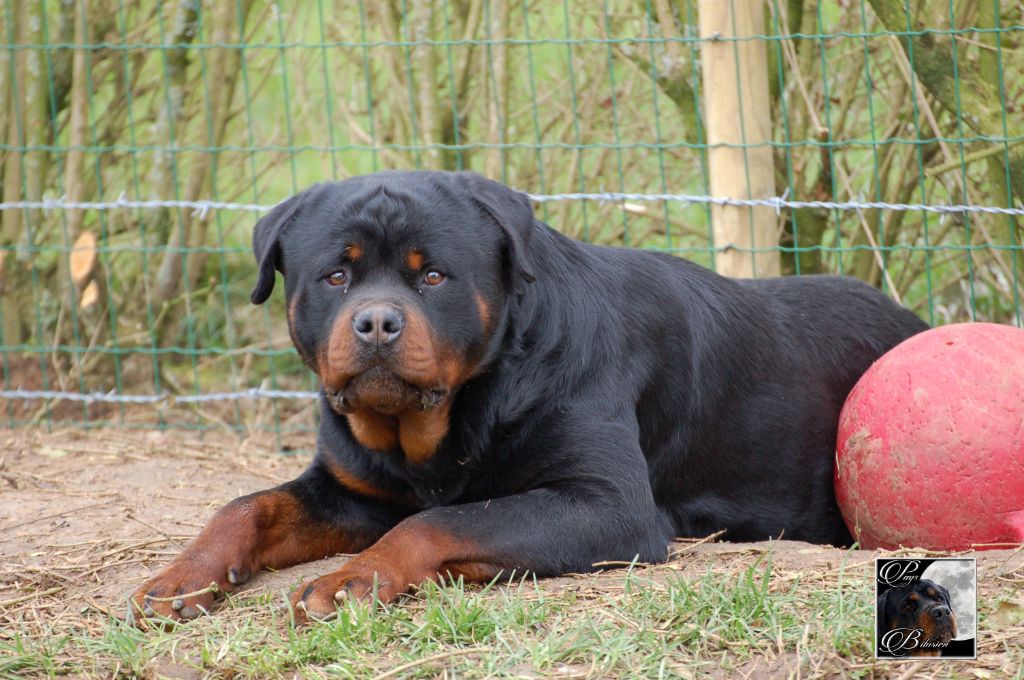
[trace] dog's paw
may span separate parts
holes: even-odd
[[[209,611],[217,600],[236,586],[247,581],[251,575],[249,570],[239,565],[227,566],[185,558],[177,560],[144,584],[132,595],[130,602],[129,620],[141,623],[153,620],[176,621],[192,619]]]
[[[303,584],[293,594],[291,600],[297,623],[305,623],[312,619],[327,619],[335,614],[338,606],[350,598],[369,602],[375,599],[382,603],[390,603],[414,586],[396,570],[373,560],[356,557],[339,570]]]

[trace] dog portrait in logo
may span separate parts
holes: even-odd
[[[949,592],[946,588],[928,579],[921,579],[907,587],[887,588],[877,598],[877,645],[885,654],[896,656],[941,656],[943,648],[957,636],[956,618]]]
[[[856,381],[878,356],[927,325],[871,286],[849,278],[823,275],[735,281],[671,254],[579,243],[536,219],[528,196],[472,173],[385,172],[317,185],[279,204],[255,226],[254,247],[258,270],[251,300],[258,305],[269,300],[279,274],[283,283],[287,325],[297,352],[322,385],[317,452],[307,471],[288,483],[236,499],[218,511],[183,552],[133,593],[134,607],[142,617],[192,618],[263,569],[279,569],[341,553],[355,554],[343,567],[300,586],[291,597],[298,618],[330,616],[345,597],[392,601],[425,581],[452,577],[477,582],[526,573],[547,576],[592,570],[599,561],[664,561],[672,537],[703,537],[723,529],[726,540],[749,541],[777,537],[840,546],[852,542],[833,497],[833,464],[839,410]]]

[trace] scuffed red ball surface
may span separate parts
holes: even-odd
[[[1024,330],[990,323],[967,323],[936,328],[910,338],[887,353],[864,374],[847,399],[840,416],[835,477],[837,500],[851,534],[866,548],[917,547],[938,550],[960,550],[983,544],[1024,542]]]

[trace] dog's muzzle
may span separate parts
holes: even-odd
[[[415,409],[421,412],[425,412],[440,406],[448,394],[448,390],[444,388],[428,388],[417,390],[417,396],[415,402]],[[353,413],[356,409],[352,403],[346,398],[344,391],[331,388],[324,386],[323,391],[324,395],[331,410],[339,415],[347,415]]]

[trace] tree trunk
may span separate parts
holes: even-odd
[[[14,76],[8,86],[10,96],[4,98],[8,107],[8,142],[22,149],[7,154],[4,172],[4,201],[36,201],[41,200],[50,154],[40,148],[49,141],[50,121],[47,91],[47,74],[42,50],[27,49],[16,51]],[[32,257],[29,248],[35,241],[35,235],[42,227],[40,209],[3,211],[3,244],[19,246],[14,252],[7,251],[1,271],[3,278],[0,282],[0,311],[3,315],[4,342],[8,345],[23,343],[30,333],[34,299],[31,278]],[[42,5],[14,2],[15,11],[13,25],[10,29],[21,43],[43,44]]]
[[[508,45],[504,42],[509,23],[509,0],[500,0],[491,4],[488,25],[487,37],[492,41],[501,41],[496,44],[488,43],[484,52],[484,76],[481,81],[487,84],[488,90],[486,94],[488,131],[487,138],[491,144],[502,145],[506,140],[508,109],[509,60]],[[493,179],[504,178],[507,169],[506,160],[506,149],[500,146],[495,146],[488,150],[485,165],[485,174]]]
[[[179,127],[185,100],[189,54],[188,44],[193,41],[198,31],[199,0],[179,0],[175,5],[171,33],[166,39],[175,46],[166,52],[167,92],[157,120],[155,139],[173,146],[181,143],[184,126]],[[166,239],[167,249],[156,276],[154,290],[157,303],[165,303],[176,295],[180,287],[184,254],[179,250],[187,244],[190,225],[190,212],[178,209],[177,227],[171,224],[171,210],[163,208],[154,211],[153,231]],[[177,170],[176,153],[172,150],[156,154],[153,171],[154,197],[160,199],[174,196]]]
[[[209,147],[221,147],[231,116],[231,107],[240,72],[240,53],[236,50],[220,49],[212,52],[208,68],[207,81],[204,85],[208,92],[208,108],[205,114],[209,116],[209,134],[206,141]],[[243,0],[238,5],[225,3],[215,4],[212,14],[212,35],[214,43],[228,43],[236,40],[242,41],[245,34],[245,25],[253,0]],[[202,198],[217,179],[211,179],[211,173],[216,172],[217,151],[212,151],[203,155],[191,171],[185,197],[192,202]],[[210,253],[197,249],[188,256],[189,287],[194,289],[198,284]],[[206,216],[199,220],[189,242],[196,249],[206,245],[210,220],[217,217]],[[188,218],[190,225],[192,219],[190,214]]]
[[[993,230],[1001,244],[1018,246],[1018,251],[1009,251],[1009,257],[1016,261],[1010,265],[1011,274],[1015,269],[1017,278],[1016,285],[1024,287],[1024,250],[1019,249],[1024,235],[1021,230],[1019,218],[1012,215],[993,216]],[[1010,191],[1012,178],[1007,178],[1005,162],[1010,158],[1005,151],[986,159],[986,175],[992,194],[989,200],[994,206],[1007,207],[1012,206],[1012,197]],[[988,47],[979,51],[979,71],[981,76],[998,94],[1001,90],[999,58],[1007,55],[1008,51],[997,52],[997,34],[990,32],[978,33],[978,40]],[[994,0],[985,0],[979,4],[979,15],[976,23],[979,28],[999,28],[1000,22]]]
[[[411,47],[411,54],[415,75],[416,102],[421,140],[425,146],[441,142],[441,127],[438,122],[439,100],[442,92],[435,45],[425,44]],[[435,38],[438,22],[434,19],[437,12],[432,0],[413,0],[411,16],[406,20],[410,22],[409,33],[414,41],[421,41]],[[440,149],[434,147],[425,149],[425,167],[439,170],[442,166],[442,154]]]

